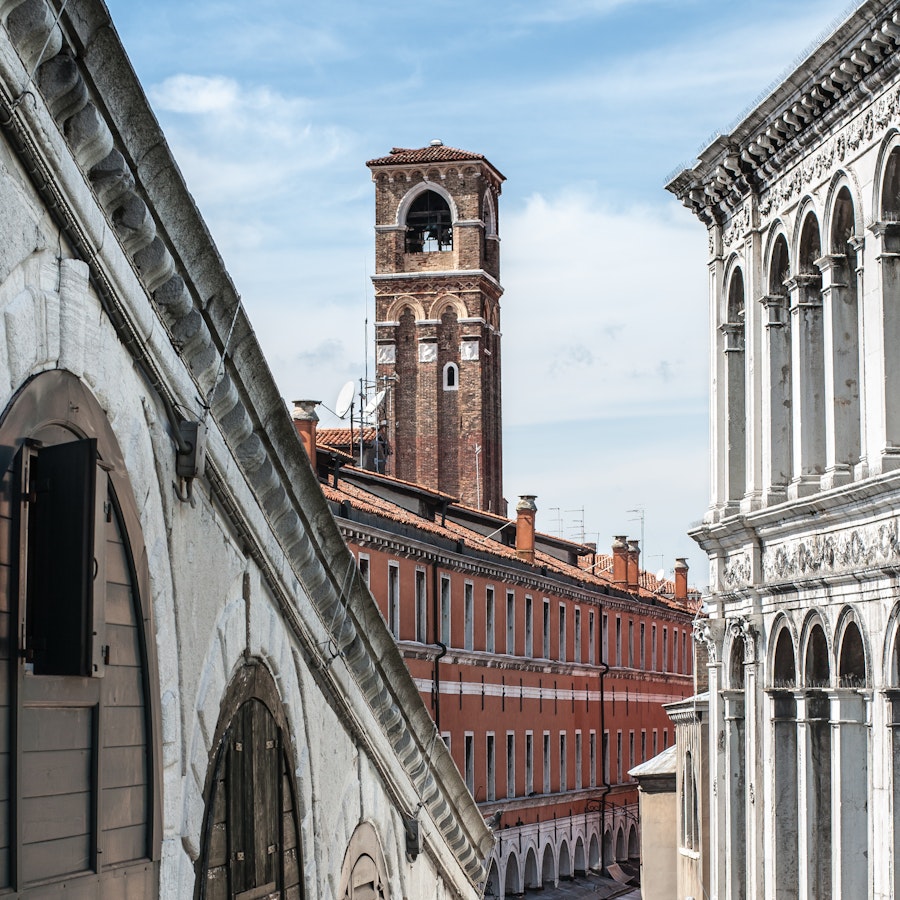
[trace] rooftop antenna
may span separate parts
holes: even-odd
[[[550,507],[547,512],[556,513],[555,520],[555,533],[559,538],[563,537],[563,525],[561,511],[561,507]]]
[[[626,511],[628,513],[634,513],[638,515],[628,521],[640,521],[641,531],[640,550],[645,560],[648,558],[644,542],[645,520],[645,509],[642,505]]]
[[[572,528],[574,528],[575,532],[581,536],[581,543],[584,543],[585,538],[584,525],[584,505],[580,508],[566,510],[567,513],[581,513],[581,519],[576,519]]]

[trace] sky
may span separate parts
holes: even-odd
[[[688,557],[693,585],[707,583],[705,555],[687,535],[708,508],[708,311],[705,228],[663,188],[719,132],[725,132],[850,9],[846,0],[489,0],[457,0],[453,4],[316,0],[190,0],[107,0],[115,25],[238,290],[285,401],[315,398],[331,409],[344,382],[373,374],[374,187],[365,162],[398,147],[424,147],[432,140],[485,155],[507,177],[499,204],[502,298],[504,492],[513,510],[518,494],[537,494],[537,529],[610,548],[615,533],[643,539],[643,567],[671,575],[676,556]],[[319,407],[322,427],[337,424],[327,409]]]

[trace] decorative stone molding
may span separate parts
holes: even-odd
[[[749,203],[744,203],[737,211],[734,215],[728,227],[724,230],[723,237],[723,243],[725,247],[730,247],[735,244],[751,230],[752,226],[752,217]]]
[[[721,646],[724,630],[721,622],[708,619],[695,619],[693,626],[693,638],[696,643],[705,645],[710,664],[717,664],[720,656],[719,650]]]
[[[756,662],[756,653],[758,638],[758,629],[750,623],[746,618],[742,616],[728,619],[728,628],[732,641],[741,640],[744,642],[744,663],[752,663]]]
[[[763,576],[766,581],[782,581],[827,573],[831,573],[889,564],[900,564],[900,528],[897,517],[889,520],[826,534],[815,534],[765,547],[762,553]]]
[[[729,588],[737,588],[750,584],[752,579],[751,561],[747,553],[740,551],[725,557],[722,573],[722,583]]]

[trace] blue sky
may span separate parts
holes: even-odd
[[[708,501],[706,230],[662,189],[671,172],[690,161],[716,130],[724,130],[848,8],[846,0],[746,0],[742,4],[696,0],[500,0],[446,4],[255,0],[194,0],[190,2],[107,0],[120,35],[238,288],[285,400],[313,397],[331,406],[343,382],[374,370],[363,321],[372,319],[373,189],[365,162],[398,146],[423,147],[432,139],[486,155],[507,178],[500,204],[505,495],[538,494],[538,528],[609,546],[616,532],[640,537],[637,508],[645,509],[645,567],[671,571],[675,556],[688,556],[697,585],[706,584],[705,557],[684,532],[704,514]]]

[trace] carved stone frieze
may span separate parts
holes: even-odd
[[[728,619],[728,629],[733,640],[742,640],[744,643],[744,663],[752,663],[756,661],[756,652],[758,633],[757,628],[753,625],[743,616]]]
[[[709,663],[713,664],[717,663],[719,656],[718,648],[721,643],[721,633],[720,623],[714,623],[708,619],[695,619],[693,625],[693,638],[696,643],[701,644],[705,644]]]
[[[739,241],[752,228],[752,219],[749,204],[744,204],[741,208],[737,210],[723,236],[723,242],[724,246],[729,247]]]
[[[722,573],[722,583],[729,588],[735,588],[747,585],[751,580],[751,565],[749,556],[741,551],[728,556],[724,562]]]
[[[895,88],[873,104],[872,108],[852,122],[824,144],[819,151],[800,163],[787,175],[762,194],[759,207],[760,216],[766,218],[777,213],[810,186],[823,180],[829,175],[834,167],[841,164],[865,142],[871,141],[873,137],[900,121],[900,88]]]
[[[827,534],[812,534],[803,538],[766,546],[762,555],[762,570],[765,581],[780,581],[794,578],[888,564],[900,564],[900,529],[898,519],[894,519]]]

